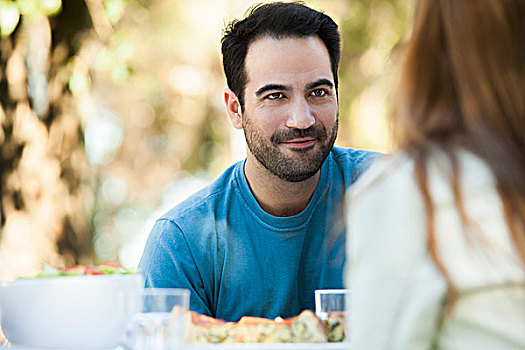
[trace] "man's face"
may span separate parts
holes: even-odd
[[[242,119],[243,128],[249,150],[260,163],[272,173],[286,181],[297,182],[308,179],[318,171],[332,148],[337,134],[338,122],[338,104],[328,51],[322,41],[316,36],[299,38],[285,38],[279,39],[264,37],[251,44],[246,57],[245,66],[248,79],[245,91],[245,103]]]

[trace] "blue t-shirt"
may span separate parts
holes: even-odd
[[[345,230],[343,211],[345,189],[368,167],[375,153],[364,151],[334,147],[322,166],[319,181],[308,205],[301,213],[290,217],[276,217],[263,211],[250,190],[244,172],[244,161],[231,166],[214,182],[175,207],[157,220],[148,239],[139,267],[145,278],[146,286],[186,288],[191,291],[190,310],[229,321],[236,321],[246,315],[270,318],[294,316],[306,309],[314,309],[314,293],[316,289],[343,288],[343,267],[345,260]]]

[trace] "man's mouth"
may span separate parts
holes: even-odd
[[[305,138],[298,138],[283,142],[282,143],[282,144],[292,148],[306,148],[311,147],[315,144],[316,138],[307,137]]]
[[[282,146],[291,149],[306,151],[314,147],[317,142],[323,142],[326,138],[326,130],[320,125],[315,125],[305,129],[298,129],[282,130],[275,133],[271,138],[271,142],[275,147]]]

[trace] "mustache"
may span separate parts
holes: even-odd
[[[314,125],[306,129],[301,129],[293,128],[295,129],[282,130],[278,131],[272,135],[270,140],[275,147],[280,143],[290,141],[294,139],[310,137],[316,139],[323,140],[327,138],[326,129],[321,125]]]

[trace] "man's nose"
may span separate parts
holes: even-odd
[[[315,118],[310,107],[306,101],[302,100],[297,100],[291,105],[291,109],[286,124],[287,127],[292,128],[302,129],[306,129],[315,124]]]

